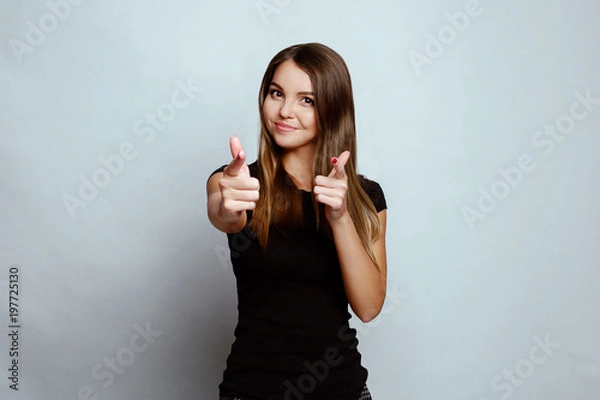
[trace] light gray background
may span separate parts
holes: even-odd
[[[429,63],[415,69],[409,57],[411,51],[426,55],[427,33],[436,35],[451,25],[445,14],[464,11],[469,1],[316,1],[276,0],[176,1],[82,1],[29,52],[19,57],[11,47],[51,12],[45,1],[2,1],[0,8],[1,203],[0,284],[2,333],[8,326],[7,272],[12,264],[21,265],[21,380],[18,394],[8,389],[8,336],[0,336],[0,398],[72,400],[88,385],[99,400],[215,399],[232,338],[236,315],[235,282],[225,250],[225,235],[211,227],[205,213],[205,181],[211,171],[229,160],[228,137],[239,135],[252,161],[256,158],[258,130],[257,92],[266,64],[277,51],[294,43],[317,41],[330,45],[346,59],[353,78],[357,114],[360,172],[380,182],[387,196],[389,291],[385,312],[370,324],[352,323],[360,329],[360,349],[370,374],[368,383],[376,400],[500,399],[593,400],[600,394],[599,193],[600,105],[596,104],[548,154],[531,142],[538,131],[568,114],[578,92],[600,98],[598,1],[480,1],[479,12]],[[79,197],[80,175],[88,179],[103,167],[98,157],[114,155],[128,141],[136,152],[85,207],[76,208],[72,217],[62,201],[65,195]],[[499,168],[511,168],[527,153],[537,166],[471,226],[462,214],[466,206],[475,210],[482,191],[501,190]],[[180,80],[203,89],[147,142],[134,132],[136,122],[168,103]],[[126,355],[138,324],[159,332],[150,345],[109,382],[93,377],[93,369],[107,358]],[[538,365],[528,361],[536,351],[536,339],[547,337],[556,345]],[[521,367],[522,381],[512,385],[503,375]]]

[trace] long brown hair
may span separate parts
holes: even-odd
[[[303,207],[302,200],[298,190],[283,167],[282,160],[282,150],[274,141],[267,129],[263,111],[263,105],[276,69],[284,61],[291,60],[310,77],[314,94],[317,127],[316,146],[312,169],[314,175],[328,175],[331,170],[330,158],[348,149],[351,155],[344,168],[348,177],[347,208],[361,241],[371,259],[376,263],[372,248],[372,244],[379,235],[381,228],[375,207],[361,186],[356,170],[356,133],[353,95],[350,75],[346,64],[340,55],[330,48],[320,43],[305,43],[291,46],[278,52],[268,65],[260,87],[258,101],[261,125],[258,160],[258,176],[261,186],[260,197],[256,205],[249,228],[255,232],[262,247],[266,248],[270,228],[284,229],[302,226]],[[324,206],[313,200],[313,205],[317,220],[329,234],[332,230],[323,214]]]

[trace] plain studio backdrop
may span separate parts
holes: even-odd
[[[345,58],[353,79],[357,122],[359,172],[381,183],[388,202],[388,295],[382,315],[367,325],[352,317],[375,400],[504,400],[508,399],[593,400],[600,394],[599,194],[600,60],[600,3],[593,1],[315,1],[278,0],[160,1],[27,0],[0,5],[1,206],[0,255],[0,398],[32,400],[177,400],[216,399],[236,320],[236,288],[224,236],[207,221],[205,186],[209,173],[229,161],[228,137],[239,135],[251,161],[256,159],[258,140],[257,90],[268,62],[279,50],[292,44],[316,41],[332,47]],[[20,288],[10,300],[9,287]]]

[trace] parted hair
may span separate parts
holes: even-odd
[[[372,248],[372,244],[380,234],[381,228],[376,209],[361,185],[356,170],[357,161],[355,115],[351,79],[346,63],[340,55],[330,48],[320,43],[306,43],[291,46],[282,50],[274,56],[266,68],[259,91],[258,102],[261,123],[257,164],[258,169],[257,173],[261,188],[261,194],[254,210],[249,227],[256,235],[262,247],[266,249],[270,228],[284,231],[302,226],[303,216],[302,199],[297,188],[284,169],[282,162],[282,150],[275,142],[267,128],[263,111],[264,100],[269,93],[269,89],[276,69],[283,62],[291,60],[310,77],[313,88],[317,128],[316,149],[312,165],[313,175],[328,175],[331,170],[330,158],[348,149],[351,154],[345,166],[348,181],[347,200],[348,211],[363,245],[372,260],[376,263]],[[313,206],[317,221],[330,235],[331,229],[323,213],[324,205],[318,203],[313,199]]]

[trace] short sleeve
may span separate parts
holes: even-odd
[[[370,180],[363,176],[359,174],[359,178],[362,187],[365,191],[373,203],[377,212],[387,209],[387,205],[384,193],[380,185],[376,181]]]
[[[228,164],[226,164],[222,166],[213,171],[209,176],[207,180],[211,178],[214,174],[221,172],[223,172],[227,165]]]

